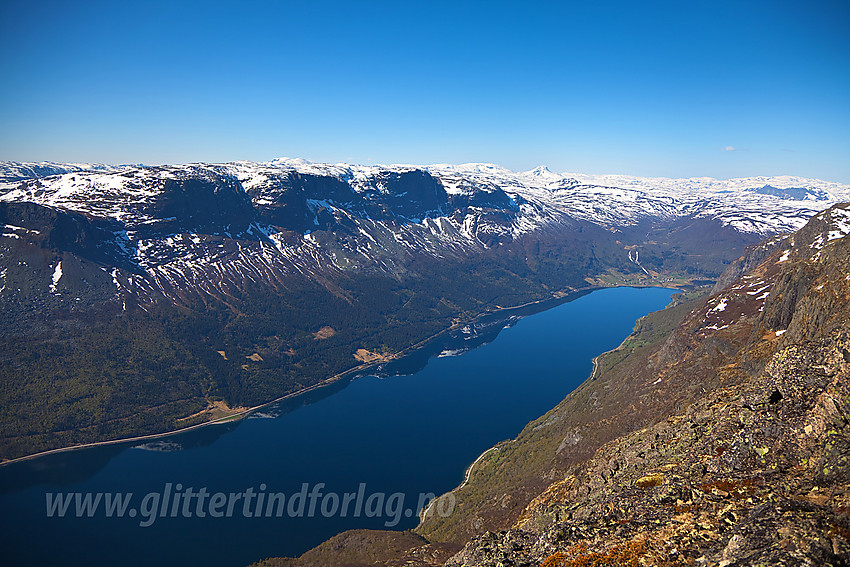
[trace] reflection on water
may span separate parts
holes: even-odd
[[[165,452],[178,451],[183,450],[183,446],[179,443],[169,440],[158,440],[133,446],[132,448],[141,450]]]
[[[0,467],[0,494],[19,491],[31,486],[48,485],[60,487],[74,485],[88,480],[109,464],[112,459],[127,449],[136,448],[155,452],[174,451],[209,446],[222,435],[238,428],[239,422],[228,422],[199,428],[158,440],[143,443],[135,442],[109,444],[88,448],[59,452],[28,460],[20,461]]]
[[[432,357],[456,356],[493,342],[502,330],[513,326],[520,319],[552,308],[583,296],[589,292],[581,292],[571,297],[483,315],[470,324],[437,337],[408,355],[358,374],[350,375],[335,382],[265,407],[251,414],[248,419],[277,418],[303,406],[315,403],[342,390],[356,378],[366,376],[389,377],[415,374],[423,369]],[[48,484],[60,486],[72,485],[90,478],[109,463],[112,458],[128,448],[159,452],[167,452],[209,446],[221,436],[235,430],[241,421],[233,421],[194,429],[149,442],[119,443],[78,450],[57,453],[0,467],[0,494],[17,491],[32,485]]]

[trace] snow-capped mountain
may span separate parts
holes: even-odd
[[[366,166],[312,163],[305,160],[284,158],[262,163],[242,162],[172,166],[111,166],[80,164],[0,164],[0,200],[11,205],[36,204],[63,213],[77,213],[103,230],[95,247],[112,259],[107,271],[127,269],[127,277],[110,277],[117,289],[150,299],[152,294],[173,295],[178,289],[214,289],[222,280],[263,282],[272,286],[284,274],[299,274],[313,277],[330,272],[369,271],[404,273],[413,257],[424,254],[437,258],[462,256],[517,241],[530,234],[575,230],[580,222],[624,237],[623,258],[636,264],[640,255],[625,246],[643,244],[633,233],[641,227],[712,221],[747,240],[797,229],[817,212],[839,201],[850,200],[850,186],[793,177],[759,177],[721,181],[708,178],[677,179],[555,174],[543,166],[520,174],[492,164],[413,166]],[[21,238],[21,229],[12,218],[2,233],[5,238]],[[48,287],[55,291],[62,287],[51,279]]]
[[[262,163],[242,162],[172,166],[112,166],[77,164],[0,164],[0,200],[11,205],[36,204],[61,213],[77,213],[101,229],[95,247],[112,260],[107,272],[127,270],[127,277],[110,276],[115,288],[151,299],[151,294],[173,295],[178,289],[213,289],[225,280],[274,284],[284,274],[299,274],[313,277],[330,272],[365,271],[404,273],[413,257],[424,254],[437,258],[459,257],[520,240],[527,234],[575,230],[580,223],[623,236],[623,258],[636,264],[640,255],[627,247],[642,244],[634,233],[640,227],[711,221],[747,239],[796,230],[817,212],[839,201],[850,200],[850,186],[792,177],[759,177],[721,181],[708,178],[677,179],[555,174],[543,166],[520,174],[492,164],[413,166],[361,166],[345,164],[320,164],[284,158]],[[19,239],[27,229],[11,218],[2,236]],[[46,286],[58,295],[62,278]]]
[[[460,166],[444,165],[431,166],[426,169],[444,179],[463,178],[492,184],[518,192],[530,200],[538,200],[573,216],[613,228],[630,225],[647,218],[671,218],[692,216],[717,219],[741,232],[750,232],[762,235],[797,230],[814,214],[832,204],[850,199],[850,186],[835,183],[789,176],[773,177],[754,177],[725,180],[706,178],[672,179],[668,178],[643,178],[621,175],[556,174],[541,166],[527,172],[516,173],[492,164],[465,164]]]
[[[212,403],[255,405],[309,386],[360,366],[393,360],[448,329],[462,329],[489,311],[556,298],[597,286],[624,285],[694,286],[714,281],[751,243],[799,228],[807,219],[837,202],[850,200],[850,186],[798,178],[700,179],[681,180],[556,174],[543,167],[517,173],[491,164],[365,166],[315,163],[285,158],[263,163],[240,162],[170,166],[109,166],[78,164],[0,164],[0,374],[7,377],[0,407],[28,409],[0,423],[16,447],[45,447],[157,430],[208,418],[201,410]],[[836,217],[822,235],[823,243],[848,233],[850,223]]]
[[[113,172],[119,170],[121,166],[114,166],[102,164],[84,163],[58,163],[46,161],[42,162],[11,162],[5,161],[0,163],[0,182],[11,182],[31,178],[40,177],[44,177],[72,172],[92,171]]]

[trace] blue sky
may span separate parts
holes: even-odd
[[[491,162],[525,171],[543,163],[555,171],[670,176],[802,175],[850,184],[850,2],[832,1],[521,2],[248,2],[60,2],[4,0],[0,7],[0,159],[142,163],[183,163],[193,161],[268,160],[282,155],[326,162],[387,163]]]

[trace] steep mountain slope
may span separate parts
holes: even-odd
[[[485,312],[601,285],[688,285],[695,280],[712,280],[747,246],[767,234],[800,226],[809,215],[850,194],[846,186],[791,178],[740,180],[630,180],[626,188],[595,185],[543,170],[515,173],[490,165],[373,167],[317,164],[286,159],[263,163],[192,164],[181,166],[88,166],[84,164],[0,164],[0,325],[0,373],[4,386],[0,408],[0,455],[8,457],[85,441],[170,430],[210,419],[223,406],[255,406],[366,364],[390,359],[426,339]]]
[[[352,548],[345,533],[296,560],[269,560],[265,565],[318,565],[342,557],[355,558],[334,563],[342,565],[508,565],[576,566],[581,565],[846,565],[850,557],[850,286],[850,203],[819,213],[796,233],[769,239],[751,248],[719,280],[727,283],[707,297],[685,301],[644,318],[621,347],[599,358],[593,376],[554,409],[527,426],[516,439],[502,443],[482,457],[470,473],[468,483],[453,492],[458,506],[449,518],[427,517],[415,532],[426,540],[411,540],[409,549],[379,558],[386,535],[359,533]]]
[[[603,446],[588,462],[572,467],[524,510],[512,530],[487,534],[475,540],[448,564],[491,565],[502,555],[516,564],[573,565],[585,564],[844,565],[850,558],[850,471],[847,460],[850,453],[850,243],[850,207],[843,204],[817,216],[795,235],[763,244],[739,262],[744,265],[769,252],[763,261],[690,313],[649,363],[656,367],[658,385],[683,378],[683,370],[704,389],[688,408]],[[700,362],[714,368],[715,380],[690,373]]]

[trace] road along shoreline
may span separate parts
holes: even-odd
[[[382,364],[404,357],[424,347],[429,343],[451,331],[472,323],[483,317],[503,314],[537,305],[549,303],[553,306],[570,301],[582,295],[606,287],[600,286],[589,286],[583,288],[564,290],[552,296],[510,307],[495,306],[476,314],[463,323],[456,323],[418,342],[386,359],[356,366],[312,385],[279,397],[267,402],[219,418],[185,427],[164,432],[110,440],[98,441],[47,450],[0,462],[1,467],[50,455],[105,446],[135,443],[142,441],[152,441],[184,433],[201,428],[224,424],[243,419],[257,411],[283,401],[298,397],[332,385],[347,378],[355,378]]]

